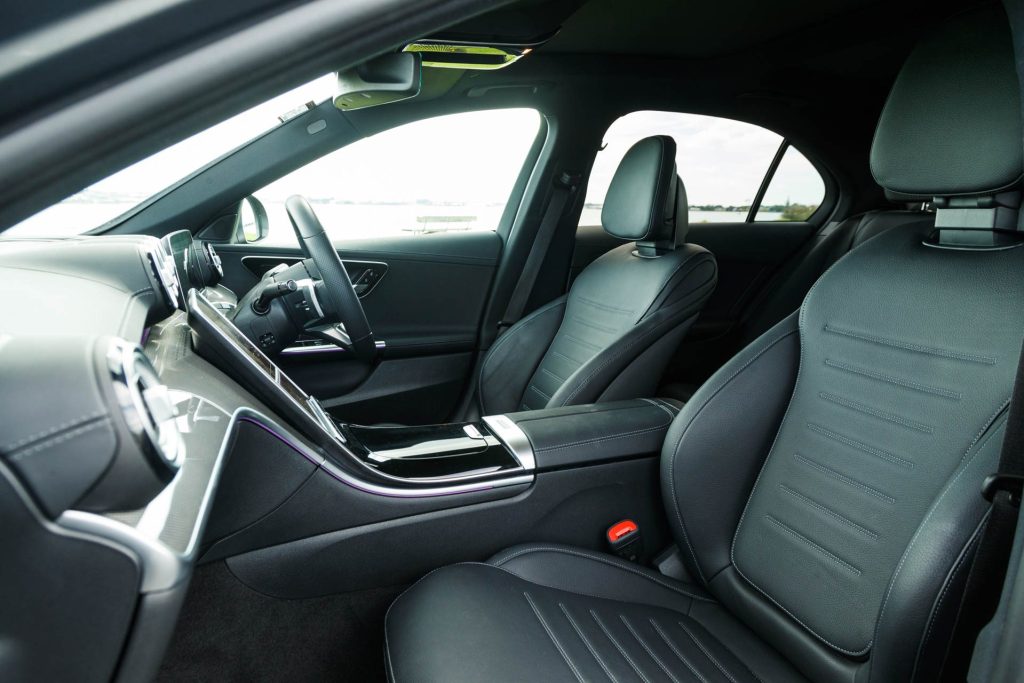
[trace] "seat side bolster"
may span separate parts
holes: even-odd
[[[935,651],[945,653],[949,631],[948,619],[954,618],[947,603],[959,604],[963,583],[957,567],[980,531],[989,509],[976,484],[996,469],[1006,421],[1005,403],[965,454],[961,465],[952,476],[920,525],[905,552],[890,582],[875,629],[871,659],[872,681],[885,679],[912,680],[934,680]]]
[[[671,529],[694,582],[707,586],[716,573],[730,565],[730,543],[755,479],[770,448],[793,390],[800,357],[798,322],[795,312],[768,331],[715,373],[693,396],[670,427],[662,453],[661,470],[662,490]],[[759,409],[750,410],[750,398],[753,394],[758,397]]]
[[[488,351],[481,365],[478,381],[478,396],[482,415],[512,412],[518,409],[526,386],[551,343],[561,324],[565,311],[567,296],[561,296],[520,320],[497,339]]]

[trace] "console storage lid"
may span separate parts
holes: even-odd
[[[678,403],[661,399],[635,399],[605,403],[580,405],[507,414],[505,417],[513,422],[524,432],[532,447],[538,471],[575,467],[660,453],[667,430],[681,407]]]

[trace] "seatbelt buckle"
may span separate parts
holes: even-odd
[[[622,558],[635,563],[642,551],[642,537],[638,526],[633,520],[625,519],[609,527],[606,532],[606,538],[613,553]]]
[[[1019,506],[1024,490],[1024,475],[1001,474],[997,473],[986,477],[982,486],[982,495],[987,501],[992,502],[996,494],[1001,491],[1005,491],[1009,493],[1011,498],[1010,502],[1015,505]]]

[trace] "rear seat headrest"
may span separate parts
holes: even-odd
[[[652,256],[673,249],[684,242],[689,228],[687,200],[683,183],[676,173],[676,143],[670,136],[653,136],[641,140],[631,147],[621,161],[611,181],[602,210],[601,219],[604,230],[614,237],[637,242],[639,255]]]
[[[871,150],[870,165],[875,179],[883,188],[904,195],[938,197],[990,195],[1019,186],[1023,170],[1020,92],[1008,21],[1001,7],[995,6],[955,16],[917,46],[899,74],[881,114]]]

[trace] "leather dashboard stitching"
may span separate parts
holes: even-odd
[[[17,452],[10,456],[11,460],[20,460],[26,457],[46,450],[77,437],[87,432],[103,427],[109,427],[109,419],[105,417],[84,424],[78,427],[49,438],[29,447]]]
[[[42,430],[11,443],[3,447],[3,451],[10,452],[16,450],[39,439],[65,430],[95,419],[106,416],[106,412],[101,410],[86,414],[52,427]]]

